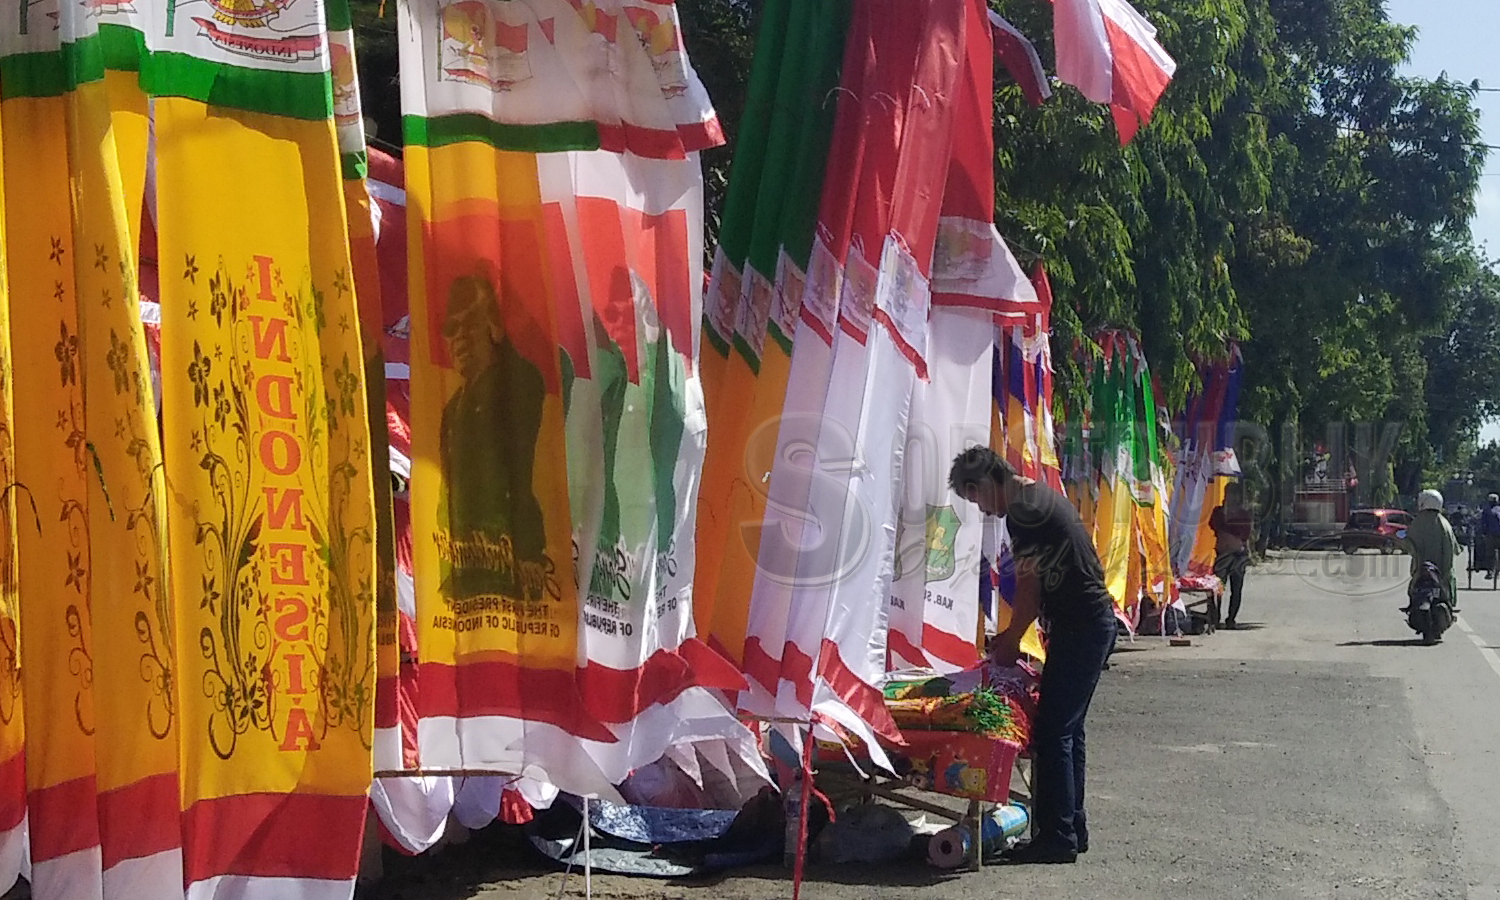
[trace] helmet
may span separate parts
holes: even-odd
[[[1422,511],[1430,510],[1437,511],[1443,510],[1444,500],[1442,494],[1436,490],[1428,489],[1420,492],[1417,499],[1417,510]]]
[[[1487,502],[1493,505],[1500,504],[1500,493],[1490,492],[1487,497]]]

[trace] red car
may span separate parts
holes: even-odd
[[[1341,536],[1341,545],[1344,553],[1351,554],[1362,548],[1378,549],[1383,555],[1396,552],[1406,535],[1406,531],[1412,521],[1412,514],[1398,509],[1360,509],[1351,512]]]

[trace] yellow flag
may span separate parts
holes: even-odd
[[[75,244],[70,206],[56,201],[69,193],[68,106],[62,97],[6,96],[1,103],[9,296],[39,296],[48,302],[12,321],[12,375],[16,418],[28,426],[16,429],[16,477],[36,511],[34,526],[19,530],[19,585],[27,655],[22,677],[28,704],[26,773],[34,889],[39,896],[90,898],[102,895],[94,758],[95,708],[93,693],[95,641],[90,616],[89,468],[83,387],[84,374],[75,278],[79,253],[92,252]]]
[[[17,585],[17,508],[12,490],[0,493],[0,888],[14,885],[23,867],[26,850],[25,732],[21,701],[21,678],[18,637],[19,613]],[[8,284],[4,266],[4,254],[0,254],[0,483],[15,484],[14,425]],[[4,179],[0,176],[0,209],[4,208]],[[4,234],[4,219],[0,216],[0,241]]]
[[[397,681],[400,666],[399,615],[397,606],[396,539],[386,414],[385,363],[383,348],[383,313],[373,201],[367,183],[368,162],[364,121],[357,81],[355,39],[347,0],[327,0],[327,20],[334,117],[340,157],[353,279],[357,300],[369,422],[376,524],[376,617],[377,625],[375,769],[400,769],[404,762],[397,723]]]
[[[1194,525],[1192,550],[1189,565],[1189,572],[1208,573],[1213,571],[1216,555],[1217,537],[1210,526],[1210,520],[1214,509],[1223,505],[1228,479],[1224,477],[1214,477],[1209,479],[1205,488],[1198,519]]]
[[[345,891],[356,873],[370,779],[374,681],[374,513],[364,368],[332,111],[322,5],[311,0],[267,7],[248,5],[224,24],[178,12],[152,65],[162,306],[163,400],[176,623],[181,642],[181,724],[184,861],[189,896],[279,897]]]
[[[424,764],[520,772],[531,765],[568,789],[613,790],[575,750],[578,738],[612,743],[612,732],[586,713],[576,686],[579,610],[573,573],[561,382],[539,178],[535,155],[498,150],[475,138],[432,148],[409,142],[405,158],[409,226],[413,453],[412,505],[415,579],[418,587],[418,642],[422,659],[422,756]]]
[[[115,96],[101,80],[80,85],[67,95],[70,176],[76,189],[73,207],[75,292],[80,326],[80,360],[86,406],[84,421],[90,449],[87,516],[91,558],[91,624],[94,634],[97,787],[105,897],[144,898],[179,890],[182,879],[178,800],[174,641],[166,579],[164,485],[155,406],[135,284],[133,233],[139,229],[128,212],[127,196],[140,198],[143,184],[133,182],[127,192],[122,171],[144,178],[145,121],[128,108],[111,115]],[[129,165],[120,164],[122,148],[129,148]]]

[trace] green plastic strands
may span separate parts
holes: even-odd
[[[995,737],[1005,737],[1011,735],[1017,728],[1010,703],[991,688],[982,687],[974,691],[963,716],[974,723],[976,731]]]

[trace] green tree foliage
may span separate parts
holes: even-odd
[[[1123,326],[1139,333],[1165,404],[1174,409],[1195,385],[1194,362],[1223,354],[1227,340],[1241,341],[1247,367],[1240,413],[1278,436],[1286,424],[1321,439],[1330,423],[1400,422],[1392,484],[1386,476],[1382,490],[1411,493],[1427,468],[1461,451],[1482,417],[1500,412],[1499,282],[1472,250],[1468,227],[1484,157],[1472,88],[1447,80],[1412,79],[1399,74],[1415,32],[1389,20],[1382,0],[1133,0],[1155,25],[1180,67],[1150,124],[1122,149],[1108,111],[1063,85],[1041,109],[1030,108],[1002,70],[997,71],[995,118],[998,225],[1024,264],[1045,260],[1055,291],[1054,358],[1059,364],[1059,411],[1064,414],[1084,388],[1073,352],[1094,329]],[[731,145],[704,153],[711,246],[718,219],[753,50],[758,0],[694,0],[678,4],[689,54],[713,97]],[[364,102],[382,141],[399,142],[399,100],[396,84],[395,0],[353,0]],[[988,0],[1035,41],[1048,70],[1054,70],[1050,4],[1041,0]],[[1382,483],[1381,473],[1365,472],[1361,483]],[[1284,475],[1295,461],[1269,460]]]
[[[1129,146],[1121,148],[1108,110],[1065,87],[1038,110],[1026,106],[1019,89],[1001,74],[996,94],[997,203],[1000,227],[1024,261],[1044,260],[1059,303],[1054,313],[1054,360],[1072,361],[1071,349],[1085,334],[1109,325],[1137,330],[1168,406],[1179,404],[1194,384],[1193,359],[1223,354],[1227,341],[1248,336],[1231,274],[1237,219],[1266,206],[1273,169],[1265,121],[1255,110],[1272,88],[1267,46],[1274,38],[1267,19],[1254,17],[1241,0],[1158,0],[1139,5],[1160,28],[1160,38],[1179,62],[1178,73],[1150,123]],[[1035,40],[1045,62],[1052,60],[1051,7],[1031,0],[997,0],[995,8]],[[1070,400],[1079,371],[1065,362],[1058,378]]]
[[[735,135],[743,110],[754,44],[754,20],[760,4],[749,0],[695,0],[677,5],[692,62],[711,98],[726,133],[726,145],[703,153],[705,181],[706,221],[708,230],[707,251],[711,256],[720,223]]]
[[[1471,91],[1450,82],[1402,78],[1397,73],[1414,37],[1412,30],[1389,22],[1379,0],[1273,0],[1265,5],[1277,26],[1276,63],[1284,103],[1266,108],[1275,168],[1266,220],[1287,233],[1267,248],[1247,239],[1231,269],[1252,334],[1245,346],[1248,385],[1243,414],[1264,424],[1299,424],[1304,434],[1322,437],[1342,423],[1399,423],[1402,427],[1395,454],[1395,485],[1381,464],[1361,473],[1366,502],[1391,502],[1393,492],[1410,494],[1434,450],[1428,428],[1426,337],[1446,329],[1466,283],[1479,269],[1464,262],[1470,257],[1469,222],[1484,156]]]
[[[1453,317],[1445,329],[1422,340],[1422,354],[1426,362],[1425,408],[1429,442],[1435,457],[1431,460],[1425,478],[1432,481],[1434,467],[1440,468],[1464,465],[1475,434],[1484,419],[1500,416],[1500,401],[1495,386],[1500,377],[1500,275],[1471,255],[1462,260],[1468,272],[1461,278]]]
[[[1347,444],[1357,444],[1355,423],[1399,423],[1394,459],[1358,458],[1368,500],[1415,492],[1423,470],[1455,450],[1482,417],[1500,409],[1500,379],[1491,379],[1500,336],[1481,323],[1493,310],[1493,275],[1474,259],[1468,227],[1484,157],[1472,89],[1447,80],[1428,81],[1399,75],[1415,32],[1389,20],[1382,0],[1136,0],[1180,66],[1152,121],[1128,147],[1120,148],[1109,112],[1065,86],[1042,108],[1033,110],[1001,71],[996,89],[997,203],[999,226],[1023,262],[1046,261],[1056,296],[1054,347],[1064,416],[1084,388],[1073,351],[1095,329],[1120,326],[1138,331],[1167,406],[1176,407],[1195,384],[1194,361],[1223,354],[1227,340],[1241,340],[1247,367],[1240,414],[1278,436],[1288,425],[1311,441],[1348,424]],[[704,0],[686,38],[696,58],[699,42],[734,64],[709,67],[743,81],[747,48],[714,30],[752,24],[753,5],[727,0]],[[990,5],[1032,37],[1051,69],[1051,6],[1036,0],[990,0]],[[1269,479],[1290,474],[1297,460],[1277,460],[1274,447],[1258,463]]]
[[[356,42],[356,55],[362,108],[371,132],[371,142],[377,146],[398,147],[402,144],[401,129],[397,27],[397,0],[349,0]]]

